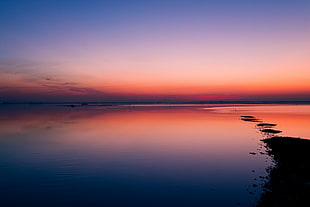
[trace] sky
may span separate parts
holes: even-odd
[[[0,99],[6,101],[44,101],[48,102],[71,101],[239,101],[310,101],[310,0],[146,0],[7,0],[0,0]]]

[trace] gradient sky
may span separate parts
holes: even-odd
[[[223,100],[255,100],[310,101],[310,0],[146,0],[112,0],[108,1],[90,0],[1,0],[0,8],[0,99],[11,101],[157,101],[172,100],[177,101],[192,100],[196,101]]]

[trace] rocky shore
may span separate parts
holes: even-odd
[[[266,190],[257,206],[262,207],[306,207],[310,206],[310,140],[291,137],[282,137],[276,136],[262,140],[266,145],[268,152],[274,159],[276,166],[270,169],[269,180],[264,186]]]
[[[272,129],[277,125],[275,124],[266,123],[252,116],[241,116],[241,120],[248,122],[259,122],[255,125],[265,138],[261,140],[265,143],[267,153],[273,158],[275,165],[268,170],[269,174],[268,178],[263,187],[264,192],[261,197],[256,207],[306,207],[310,206],[310,140],[292,137],[282,136],[277,136],[283,131]]]

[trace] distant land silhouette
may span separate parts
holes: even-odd
[[[83,106],[100,105],[128,105],[141,104],[145,105],[162,104],[310,104],[310,101],[183,101],[185,102],[179,101],[174,102],[164,101],[143,101],[139,102],[139,101],[117,102],[87,102],[83,101],[79,102],[80,101],[72,102],[60,102],[54,101],[56,102],[25,101],[15,101],[17,102],[9,101],[2,101],[0,105],[11,104],[56,104],[73,105],[71,104]]]

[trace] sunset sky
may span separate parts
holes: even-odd
[[[0,0],[0,99],[7,101],[119,101],[228,101],[310,101],[310,0],[304,0],[91,0]]]

